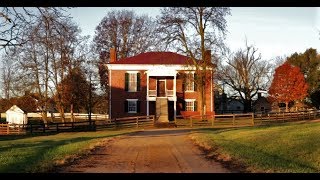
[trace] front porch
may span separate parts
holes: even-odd
[[[157,122],[166,122],[173,121],[176,117],[176,103],[177,99],[176,90],[176,81],[177,71],[173,69],[166,69],[162,71],[158,69],[156,70],[151,70],[147,71],[147,93],[146,97],[147,101],[147,115],[149,115],[150,111],[155,114]]]

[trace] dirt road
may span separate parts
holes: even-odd
[[[76,161],[71,165],[62,169],[60,172],[64,172],[103,173],[181,173],[224,173],[230,171],[222,167],[220,163],[206,159],[202,151],[192,143],[190,139],[188,139],[189,130],[177,129],[157,129],[155,130],[147,130],[133,134],[114,139],[110,142],[87,157]]]

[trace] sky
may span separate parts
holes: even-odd
[[[320,49],[320,8],[312,7],[231,7],[231,16],[227,16],[227,30],[228,30],[225,42],[231,51],[235,51],[245,46],[245,40],[247,39],[248,43],[253,45],[257,48],[264,60],[271,60],[278,56],[289,56],[295,52],[302,53],[308,48]],[[146,14],[152,17],[155,17],[160,14],[160,7],[91,7],[81,7],[68,10],[74,21],[80,26],[83,35],[89,35],[93,38],[96,27],[107,13],[113,9],[118,10],[124,9],[133,10],[138,14]]]

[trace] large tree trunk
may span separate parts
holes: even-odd
[[[243,103],[244,107],[244,108],[243,112],[246,113],[252,112],[251,104],[251,100],[244,100],[244,105]]]
[[[288,106],[289,102],[285,102],[286,106],[286,110],[284,111],[288,112]]]
[[[65,117],[64,110],[64,106],[60,103],[62,102],[58,102],[57,104],[59,113],[61,118],[62,122],[65,123]]]

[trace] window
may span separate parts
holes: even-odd
[[[194,74],[192,73],[188,73],[186,79],[186,91],[194,91],[194,83],[193,78]]]
[[[138,108],[139,102],[138,104],[138,99],[127,99],[125,105],[126,103],[125,110],[126,112],[131,113],[136,113],[138,112]]]
[[[139,71],[131,71],[133,72],[129,72],[125,73],[125,90],[129,92],[133,92],[140,91],[140,73],[137,72]]]
[[[197,111],[197,107],[196,104],[197,106],[197,101],[194,100],[196,99],[185,99],[185,111]]]
[[[137,101],[128,101],[128,112],[131,113],[136,113],[137,111]]]
[[[137,73],[129,73],[129,86],[128,91],[137,91]]]

